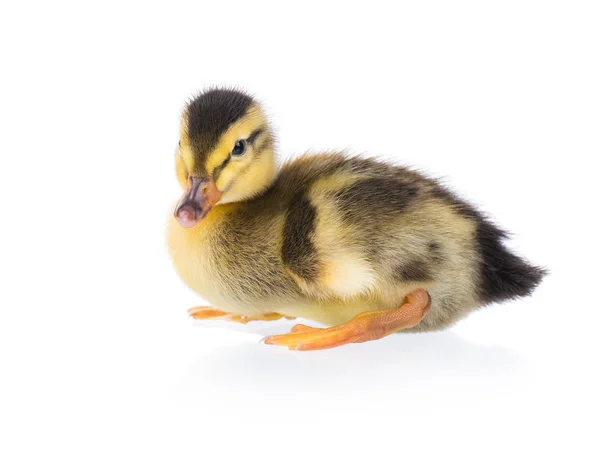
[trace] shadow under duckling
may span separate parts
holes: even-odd
[[[296,324],[290,333],[266,337],[263,342],[301,350],[313,350],[378,339],[400,330],[425,331],[443,329],[483,305],[530,294],[546,273],[510,252],[501,242],[507,235],[471,206],[454,195],[437,182],[411,170],[369,158],[351,157],[343,153],[308,154],[277,167],[273,132],[259,104],[246,93],[229,89],[211,89],[192,99],[182,114],[180,139],[175,156],[177,178],[185,192],[168,225],[168,245],[176,270],[185,282],[212,305],[189,309],[191,316],[198,319],[218,318],[241,322],[300,317],[309,318],[333,327],[317,328]]]

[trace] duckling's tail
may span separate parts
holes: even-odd
[[[547,273],[545,269],[531,265],[520,257],[510,252],[505,246],[502,241],[508,234],[483,218],[478,224],[477,241],[481,257],[480,286],[482,301],[486,303],[497,302],[508,299],[530,295]]]

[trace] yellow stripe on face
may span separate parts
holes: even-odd
[[[266,123],[266,118],[258,106],[252,106],[243,117],[229,127],[225,133],[221,137],[217,145],[207,159],[205,168],[208,174],[212,174],[215,168],[221,165],[227,159],[237,140],[248,138],[252,132]]]
[[[216,182],[217,189],[224,192],[219,204],[235,202],[252,196],[264,190],[272,181],[276,173],[275,157],[272,151],[264,151],[256,158],[250,158],[245,161],[231,161],[221,173]],[[251,164],[251,168],[244,170]]]

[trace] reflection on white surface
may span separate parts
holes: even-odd
[[[193,390],[193,381],[201,379],[211,383],[224,385],[233,390],[245,390],[262,386],[270,392],[286,392],[292,387],[315,392],[337,393],[351,389],[355,392],[367,392],[387,389],[405,398],[415,398],[423,395],[431,396],[433,391],[456,390],[487,391],[490,384],[510,381],[511,376],[518,372],[524,373],[527,369],[524,361],[508,350],[495,346],[483,346],[470,343],[450,331],[422,334],[396,334],[375,342],[349,345],[321,352],[294,352],[286,348],[258,344],[258,338],[267,333],[282,333],[289,330],[294,323],[287,321],[278,321],[278,325],[247,325],[248,332],[255,331],[256,340],[237,345],[226,346],[198,358],[188,369],[182,382],[184,390]]]

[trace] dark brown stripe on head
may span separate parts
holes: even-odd
[[[263,128],[259,128],[251,133],[249,137],[247,138],[247,142],[252,145],[253,145],[255,141],[260,134],[264,132],[264,130]]]
[[[186,110],[187,122],[187,134],[196,155],[198,167],[203,167],[209,152],[215,147],[222,134],[235,122],[245,114],[254,102],[250,96],[242,92],[230,89],[212,89],[201,94],[190,102]]]
[[[213,172],[212,176],[215,183],[216,183],[222,171],[227,165],[230,161],[231,159],[231,155],[229,155],[222,164],[216,167],[213,171]]]
[[[268,135],[263,139],[261,144],[259,146],[255,147],[254,148],[254,149],[256,153],[260,153],[264,150],[269,148],[273,148],[273,143],[274,143],[273,139],[271,135]]]

